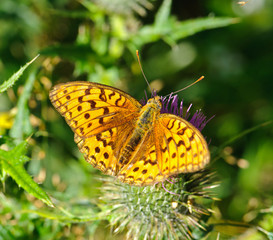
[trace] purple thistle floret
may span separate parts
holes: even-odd
[[[173,114],[182,118],[188,121],[200,131],[202,131],[206,125],[215,115],[208,119],[207,118],[201,110],[197,110],[190,119],[190,110],[192,106],[192,104],[190,104],[185,113],[184,115],[183,112],[183,99],[179,104],[179,100],[178,95],[173,95],[172,92],[169,96],[165,97],[161,97],[162,102],[162,106],[161,113],[168,113]],[[143,105],[147,104],[148,98],[146,91],[145,93],[145,97],[139,102]],[[157,92],[154,90],[151,95],[151,97],[157,96]]]

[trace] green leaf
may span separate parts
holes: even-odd
[[[2,84],[1,83],[0,89],[0,93],[4,92],[5,91],[9,88],[13,86],[15,83],[20,77],[28,66],[37,59],[39,55],[36,56],[36,57],[31,60],[31,61],[27,63],[22,67],[15,73],[6,81]]]
[[[176,25],[174,29],[175,30],[170,33],[171,34],[170,38],[171,38],[175,41],[179,40],[179,39],[187,37],[199,32],[210,29],[228,26],[229,25],[234,24],[239,22],[238,18],[220,17],[207,17],[205,18],[201,18],[182,22]]]
[[[100,212],[98,206],[91,203],[87,205],[85,203],[84,205],[78,204],[74,205],[70,205],[70,207],[63,207],[63,204],[61,207],[57,205],[56,208],[48,210],[38,210],[26,209],[21,212],[25,213],[32,213],[36,214],[41,217],[53,220],[57,220],[61,222],[69,223],[90,222],[97,221],[106,220],[106,217],[104,213]],[[66,209],[69,208],[69,210]]]
[[[18,111],[16,115],[14,123],[10,131],[10,136],[18,141],[22,141],[24,137],[24,133],[26,135],[30,135],[32,132],[32,127],[30,123],[29,116],[30,114],[29,109],[27,104],[31,94],[36,75],[33,73],[31,73],[26,82],[24,88],[23,92],[18,101],[17,107]]]
[[[142,46],[148,43],[154,42],[163,39],[167,43],[173,45],[177,41],[181,39],[185,38],[199,32],[210,29],[227,26],[238,22],[238,18],[220,17],[209,17],[190,20],[185,21],[181,22],[177,21],[173,18],[169,17],[164,23],[158,20],[161,24],[151,25],[147,25],[141,28],[135,35],[131,36],[131,46],[129,42],[129,49],[138,49]]]
[[[1,160],[3,170],[9,174],[15,181],[15,182],[30,194],[39,199],[48,205],[52,207],[53,207],[53,204],[51,200],[44,190],[40,188],[38,184],[34,181],[26,171],[24,168],[24,164],[28,158],[25,154],[26,154],[27,146],[27,142],[25,141],[19,144],[11,150],[7,151],[0,149],[0,162]]]
[[[17,238],[13,237],[13,236],[11,232],[3,226],[0,224],[0,240],[14,240]]]
[[[273,240],[273,233],[271,232],[270,231],[267,235],[268,239]]]
[[[36,214],[41,217],[53,220],[57,220],[62,222],[73,223],[88,222],[100,220],[100,218],[98,214],[95,215],[95,213],[93,216],[89,215],[84,216],[84,215],[79,216],[71,215],[72,216],[48,211],[36,210],[25,210],[22,212],[27,213],[32,213]]]
[[[50,12],[55,15],[63,17],[74,18],[86,18],[90,17],[90,13],[87,11],[83,10],[75,11],[77,10],[72,11],[64,10],[50,9]]]
[[[170,15],[171,7],[172,0],[164,0],[163,4],[161,6],[158,11],[158,12],[155,17],[155,21],[154,23],[156,28],[160,28],[163,25],[168,21]]]

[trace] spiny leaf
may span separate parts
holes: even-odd
[[[137,49],[145,44],[163,39],[166,42],[171,45],[175,43],[179,40],[187,37],[199,32],[210,29],[227,26],[238,22],[238,18],[218,17],[205,17],[207,18],[202,18],[185,21],[181,22],[177,21],[173,18],[168,18],[165,22],[160,25],[159,24],[153,25],[147,25],[139,30],[136,34],[131,36],[131,46],[129,45],[130,49]]]
[[[31,61],[27,63],[22,67],[15,73],[6,81],[2,84],[1,83],[0,89],[0,93],[1,93],[5,91],[9,88],[13,86],[15,83],[20,77],[29,65],[37,59],[39,55],[36,56],[36,57],[31,60]]]
[[[29,158],[25,155],[27,148],[27,142],[25,141],[19,144],[11,150],[7,151],[0,149],[0,162],[1,160],[3,170],[9,174],[16,182],[19,186],[20,186],[30,194],[39,199],[48,205],[52,207],[53,207],[53,204],[51,200],[44,190],[40,188],[38,184],[34,181],[26,171],[24,168],[24,162]]]
[[[175,41],[179,40],[179,39],[187,37],[199,32],[210,29],[222,27],[237,23],[239,22],[238,18],[220,17],[205,17],[207,18],[202,18],[191,20],[185,21],[178,24],[174,29],[175,31],[172,32],[170,37]]]

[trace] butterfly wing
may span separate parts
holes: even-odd
[[[121,168],[117,175],[120,181],[130,184],[141,186],[151,185],[163,181],[170,176],[181,173],[194,172],[200,170],[209,162],[210,157],[207,144],[200,131],[187,121],[181,118],[171,114],[161,114],[155,121],[153,126],[142,141],[138,150],[129,163]]]
[[[60,84],[53,87],[49,95],[52,103],[54,106],[66,120],[68,124],[77,135],[85,138],[89,137],[116,126],[122,125],[138,116],[141,106],[139,102],[129,95],[122,91],[102,84],[87,82],[70,82],[68,83]]]
[[[156,153],[156,147],[155,140],[154,129],[150,129],[150,130],[143,139],[138,150],[134,155],[130,162],[126,165],[124,165],[118,173],[117,176],[120,181],[130,184],[138,186],[142,186],[151,185],[162,181],[166,178],[161,172],[159,168]]]
[[[79,147],[80,151],[84,153],[85,159],[95,167],[108,174],[115,175],[117,167],[117,159],[123,147],[122,141],[126,141],[132,132],[132,128],[141,108],[141,104],[131,96],[120,90],[102,84],[86,82],[70,82],[54,86],[50,93],[50,100],[54,106],[64,118],[75,134],[74,138]]]
[[[181,118],[177,116],[170,114],[161,114],[158,118],[155,127],[155,134],[158,165],[160,170],[164,176],[169,176],[175,174],[181,173],[194,172],[199,170],[203,168],[209,162],[210,158],[208,147],[206,141],[198,129],[195,128],[192,124]]]
[[[80,151],[84,154],[84,158],[91,164],[96,168],[100,170],[104,173],[110,175],[116,175],[118,170],[122,167],[118,163],[118,159],[123,148],[124,142],[131,136],[132,130],[131,122],[126,123],[126,124],[116,127],[111,128],[96,135],[86,138],[80,137],[75,133],[74,139],[78,146]]]

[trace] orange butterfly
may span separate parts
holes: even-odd
[[[116,176],[120,181],[137,186],[144,186],[163,181],[170,176],[182,173],[194,172],[203,168],[210,161],[210,156],[207,144],[199,130],[186,120],[173,114],[167,113],[161,113],[162,105],[161,97],[157,96],[151,97],[143,107],[138,101],[126,93],[116,88],[97,83],[85,82],[70,82],[68,83],[56,85],[50,92],[50,98],[52,103],[57,110],[64,118],[75,134],[74,139],[87,161],[106,174]]]

